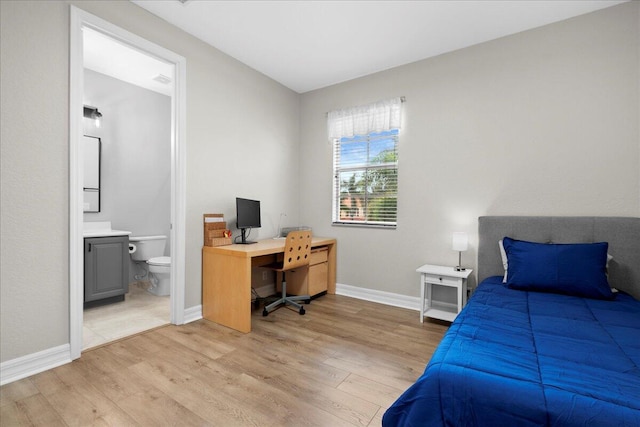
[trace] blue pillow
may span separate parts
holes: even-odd
[[[503,244],[508,260],[507,287],[515,289],[557,293],[597,299],[613,299],[614,295],[607,280],[606,267],[608,243],[548,244],[522,241],[504,237]]]

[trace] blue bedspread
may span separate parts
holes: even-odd
[[[383,427],[403,426],[640,426],[640,302],[625,294],[618,294],[614,301],[607,301],[508,289],[501,282],[502,277],[492,277],[483,282],[447,332],[421,377],[385,412],[383,419]]]

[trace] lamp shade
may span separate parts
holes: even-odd
[[[455,232],[453,233],[452,244],[452,249],[456,251],[466,251],[468,248],[468,237],[467,233],[463,232]]]

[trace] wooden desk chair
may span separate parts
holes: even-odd
[[[300,315],[304,315],[305,311],[302,305],[299,304],[295,301],[305,301],[306,305],[310,303],[310,295],[296,296],[287,296],[286,291],[286,284],[285,273],[300,268],[308,268],[310,262],[312,233],[310,229],[300,231],[290,231],[286,237],[286,240],[283,261],[264,266],[266,268],[282,273],[282,296],[276,301],[266,306],[263,311],[263,316],[267,316],[272,311],[283,305],[290,305],[294,307],[298,310]]]

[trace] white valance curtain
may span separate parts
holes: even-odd
[[[357,135],[367,135],[373,132],[380,132],[395,129],[400,129],[401,121],[401,107],[403,99],[400,97],[384,100],[382,100],[371,104],[346,108],[328,112],[328,135],[331,139],[335,138],[350,137]]]

